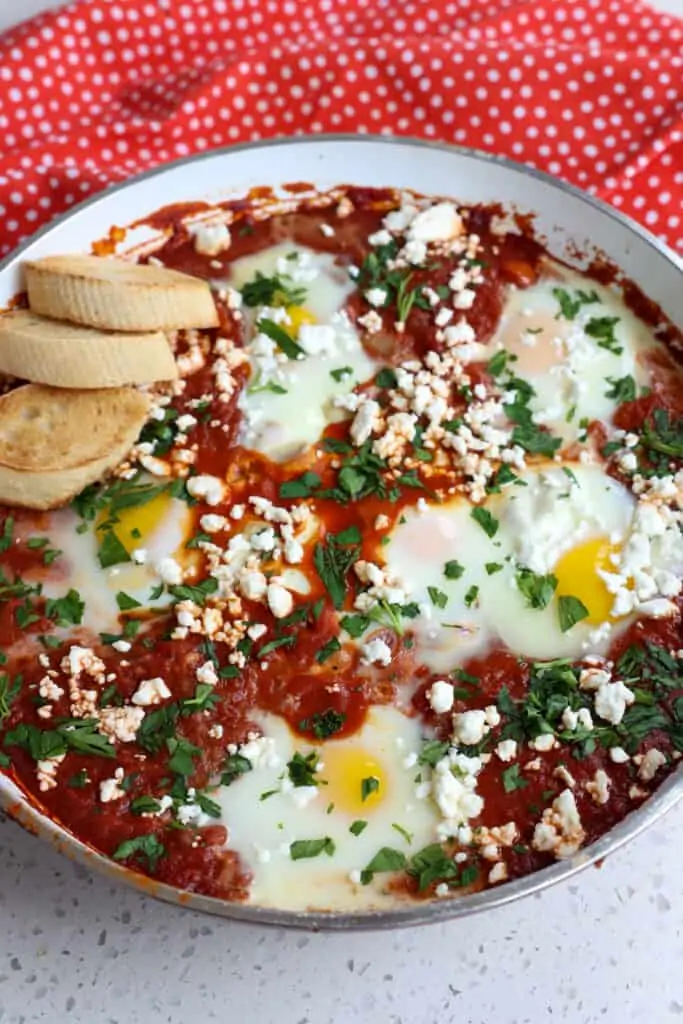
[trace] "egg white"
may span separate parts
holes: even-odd
[[[190,552],[185,552],[184,545],[191,529],[191,515],[188,506],[181,500],[169,498],[163,509],[163,516],[148,530],[141,530],[139,538],[123,538],[127,550],[143,549],[146,555],[144,565],[127,562],[105,568],[101,567],[98,557],[98,535],[92,523],[83,534],[76,531],[82,520],[69,508],[49,513],[47,527],[37,535],[48,535],[52,546],[62,552],[42,587],[45,597],[62,597],[68,588],[77,590],[85,604],[82,625],[93,632],[120,632],[120,624],[116,593],[123,591],[146,608],[160,608],[175,600],[166,592],[152,600],[149,593],[160,583],[157,567],[164,558],[173,557],[187,561]],[[136,510],[130,510],[128,523],[135,529]]]
[[[598,467],[572,465],[570,478],[560,465],[524,474],[520,484],[506,487],[500,495],[492,495],[484,506],[498,522],[497,532],[491,538],[472,517],[472,505],[464,499],[404,512],[404,522],[394,529],[384,550],[389,568],[405,585],[411,600],[418,601],[422,613],[410,623],[415,632],[417,659],[436,672],[446,672],[502,643],[515,653],[533,658],[580,657],[588,648],[596,653],[604,651],[621,624],[614,623],[608,636],[595,636],[596,625],[581,621],[565,633],[560,630],[557,601],[554,597],[544,610],[529,607],[514,578],[520,565],[540,574],[551,573],[564,553],[594,537],[607,537],[617,545],[626,539],[636,502],[627,490]],[[446,562],[458,561],[465,571],[458,580],[448,580],[443,572]],[[436,606],[427,588],[436,588],[447,597],[443,608]],[[464,599],[472,587],[479,588],[477,597],[468,608]],[[489,574],[486,564],[501,566]]]
[[[222,815],[229,832],[228,848],[237,851],[253,877],[249,899],[255,904],[295,910],[322,908],[329,910],[364,909],[396,901],[383,893],[383,875],[378,875],[366,887],[350,879],[351,872],[362,870],[384,845],[403,851],[409,857],[435,839],[439,813],[429,797],[416,798],[416,755],[422,744],[420,723],[389,706],[372,706],[361,729],[351,737],[317,743],[314,747],[294,735],[283,720],[271,714],[261,714],[257,721],[264,735],[272,740],[272,754],[264,765],[258,764],[227,787],[221,787],[211,794],[221,807]],[[361,801],[359,792],[357,806],[328,808],[343,780],[330,773],[330,766],[338,753],[356,759],[368,754],[382,766],[383,780],[377,800]],[[317,777],[330,782],[312,791],[283,786],[284,767],[297,750],[304,755],[316,749],[321,767]],[[335,841],[335,854],[294,861],[290,855],[290,844],[297,840],[328,837]],[[367,820],[367,827],[356,837],[348,828],[358,819]],[[411,844],[393,827],[396,823],[413,836]],[[261,797],[275,789],[273,796]]]
[[[529,404],[536,423],[544,425],[567,442],[575,440],[582,432],[581,421],[595,419],[610,423],[617,403],[605,393],[611,388],[607,378],[633,377],[638,385],[648,385],[648,374],[643,355],[656,344],[647,326],[633,314],[614,291],[556,264],[551,264],[553,276],[543,278],[527,289],[509,289],[498,327],[487,348],[486,359],[503,349],[515,357],[509,365],[514,375],[530,383],[536,393]],[[585,327],[592,318],[619,317],[614,329],[615,339],[623,351],[619,354],[609,351],[586,333]],[[560,315],[560,304],[553,292],[561,288],[574,297],[579,291],[597,294],[600,301],[582,305],[573,321]]]
[[[252,376],[239,401],[244,417],[241,442],[280,462],[296,455],[319,438],[326,425],[347,415],[334,406],[335,397],[350,393],[356,385],[372,377],[378,365],[366,353],[357,332],[342,309],[355,287],[345,267],[336,264],[334,256],[284,242],[254,255],[244,257],[232,263],[230,284],[240,289],[259,272],[267,276],[277,273],[291,274],[294,284],[306,290],[306,298],[300,305],[314,317],[317,325],[326,325],[334,329],[334,342],[331,349],[296,360],[283,358],[275,351],[277,363],[263,354],[263,347],[272,348],[272,344],[257,335],[256,323],[258,311],[243,309],[247,339],[245,348],[251,364]],[[290,326],[284,309],[266,309],[262,314],[269,319],[278,319],[285,330]],[[331,374],[344,368],[350,370],[339,379]],[[280,389],[277,393],[263,386],[271,384]]]

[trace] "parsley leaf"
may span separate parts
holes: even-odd
[[[372,880],[375,874],[404,869],[407,863],[405,855],[401,852],[388,847],[383,847],[378,852],[371,860],[366,867],[361,873],[361,883],[365,885],[369,884]]]
[[[498,521],[487,509],[482,506],[474,506],[471,511],[470,515],[482,528],[489,538],[493,538],[497,533],[499,525]]]
[[[456,560],[450,560],[444,564],[444,575],[446,579],[453,580],[459,579],[465,573],[465,568]]]
[[[348,540],[343,539],[345,534],[348,538],[348,531],[343,531],[338,535],[328,534],[324,542],[318,542],[314,549],[314,566],[318,575],[329,594],[335,608],[339,610],[343,605],[346,594],[346,577],[351,567],[358,558],[360,551],[360,546]]]
[[[289,359],[294,360],[305,357],[305,351],[280,325],[267,318],[261,318],[257,324],[257,329],[275,342],[280,349]]]
[[[513,764],[502,773],[503,786],[506,794],[525,787],[529,784],[527,780],[521,776],[521,769],[519,764]]]
[[[379,791],[380,785],[380,780],[374,776],[369,776],[361,780],[361,801],[365,802],[370,795]]]
[[[600,301],[600,297],[594,290],[588,293],[581,290],[571,293],[564,289],[555,287],[552,291],[553,296],[557,299],[560,305],[561,314],[565,319],[574,320],[583,305],[592,304]]]
[[[305,756],[298,752],[294,753],[293,757],[287,764],[287,771],[290,780],[296,788],[307,786],[317,786],[321,783],[315,777],[318,770],[318,755],[316,751],[312,751]]]
[[[290,856],[292,860],[308,859],[316,857],[323,853],[331,857],[335,851],[335,842],[329,837],[325,837],[320,839],[300,840],[295,841],[290,844]]]
[[[306,290],[296,285],[288,275],[273,275],[269,277],[257,270],[254,279],[243,286],[242,291],[242,298],[245,305],[252,308],[259,306],[278,306],[299,305],[306,299]]]
[[[566,632],[572,628],[575,624],[589,616],[590,612],[580,600],[574,596],[564,595],[559,597],[558,601],[559,621],[562,632]]]
[[[634,401],[636,397],[636,384],[634,379],[631,375],[627,375],[621,378],[607,377],[606,380],[611,386],[605,393],[605,397],[612,399],[618,404]]]
[[[316,653],[316,661],[320,664],[322,664],[334,654],[341,650],[341,644],[338,638],[335,636],[325,643]]]
[[[311,495],[320,485],[321,481],[320,477],[317,473],[309,471],[294,479],[287,481],[280,485],[279,492],[280,497],[284,499],[307,497]]]
[[[154,833],[138,836],[122,842],[112,855],[114,860],[121,861],[142,858],[146,863],[147,869],[154,872],[160,859],[166,855],[166,850],[164,846]]]
[[[326,739],[340,731],[343,727],[346,720],[346,715],[331,708],[327,708],[323,713],[316,712],[310,719],[304,719],[300,721],[298,726],[301,731],[310,731],[320,740]]]
[[[368,824],[366,820],[357,819],[349,827],[349,832],[355,836],[358,836],[364,831]]]
[[[553,574],[541,575],[535,573],[527,567],[519,566],[515,577],[518,588],[524,597],[528,607],[535,609],[544,609],[552,598],[559,581]]]
[[[221,785],[227,786],[232,784],[238,778],[242,775],[252,770],[252,765],[250,761],[242,755],[236,753],[229,756],[224,763],[223,770],[221,777]]]
[[[616,355],[621,354],[624,348],[619,344],[614,332],[615,325],[619,323],[620,317],[602,317],[589,320],[585,327],[585,333],[596,340],[599,346]]]
[[[429,586],[427,589],[430,599],[435,607],[439,609],[444,609],[448,602],[448,595],[434,586]]]

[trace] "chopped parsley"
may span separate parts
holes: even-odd
[[[618,404],[634,401],[636,397],[636,384],[634,379],[631,375],[627,375],[621,378],[607,377],[606,380],[610,387],[605,393],[605,397],[612,399]]]
[[[465,573],[465,568],[456,560],[450,560],[444,564],[444,575],[446,579],[453,580],[459,579]]]
[[[558,602],[559,624],[562,632],[566,632],[579,622],[589,616],[590,612],[582,602],[578,598],[568,595],[559,596]]]
[[[552,598],[558,584],[557,578],[552,574],[543,575],[534,573],[531,569],[519,565],[515,577],[518,589],[524,597],[529,608],[541,610],[545,608]]]
[[[330,533],[323,542],[316,543],[314,550],[314,564],[316,571],[327,591],[335,608],[340,609],[343,605],[346,594],[346,577],[351,567],[358,558],[360,551],[360,534],[355,527],[356,533],[352,535],[348,529],[336,535]]]
[[[499,572],[503,570],[504,566],[502,563],[492,562],[485,563],[485,572],[490,576]]]
[[[358,836],[364,831],[368,824],[367,820],[362,820],[358,819],[353,822],[349,827],[349,832],[355,836]]]
[[[482,506],[474,506],[470,514],[472,519],[480,525],[489,538],[493,538],[497,533],[499,526],[499,522],[487,509]]]
[[[379,791],[380,786],[380,782],[378,778],[374,776],[369,776],[361,780],[361,801],[365,802],[370,795]]]
[[[121,591],[116,594],[116,600],[119,610],[124,611],[132,610],[141,607],[141,603],[123,591]]]
[[[290,844],[290,855],[292,860],[308,859],[316,857],[323,853],[330,857],[334,855],[335,851],[335,842],[329,837],[319,838],[321,839],[297,840]]]
[[[113,859],[117,861],[134,860],[141,859],[149,871],[155,871],[159,861],[166,855],[166,849],[155,834],[151,833],[132,838],[122,842],[112,855]]]
[[[616,355],[622,354],[624,347],[620,345],[614,333],[614,328],[621,318],[617,317],[602,317],[589,320],[585,327],[585,333],[596,340],[599,346]]]
[[[472,585],[467,591],[464,598],[464,602],[467,608],[470,608],[477,600],[479,593],[479,587],[476,585]]]
[[[586,292],[580,289],[573,293],[561,288],[554,288],[552,292],[553,296],[557,299],[560,305],[560,315],[569,320],[574,320],[582,306],[595,303],[600,302],[600,298],[596,291]]]
[[[439,609],[444,609],[448,602],[448,595],[438,588],[430,585],[427,589],[431,601],[434,606]]]
[[[238,753],[229,755],[224,763],[221,778],[221,785],[229,786],[241,776],[252,770],[252,764],[248,759]]]
[[[397,385],[397,379],[395,371],[389,367],[385,367],[378,372],[374,380],[376,386],[383,389],[394,389]]]
[[[282,326],[267,318],[261,318],[257,323],[257,329],[271,339],[290,360],[297,360],[305,357],[305,351],[287,332]]]
[[[505,792],[509,793],[527,786],[529,781],[521,776],[521,769],[519,764],[513,764],[502,773],[502,779]]]
[[[325,643],[316,653],[316,660],[319,664],[323,664],[325,662],[334,654],[341,650],[341,644],[338,638],[335,636]]]
[[[280,485],[279,494],[281,498],[286,499],[308,497],[320,486],[321,478],[317,473],[308,471],[299,476]]]
[[[307,786],[319,786],[320,780],[316,779],[316,774],[318,770],[318,755],[316,751],[312,751],[305,756],[298,752],[295,752],[292,759],[287,763],[287,773],[290,780],[296,788]]]
[[[345,366],[337,369],[330,370],[330,376],[337,382],[342,382],[347,377],[353,374],[353,368],[350,366]]]
[[[242,287],[242,298],[245,305],[251,308],[262,306],[280,306],[299,305],[305,301],[307,291],[294,283],[287,274],[267,276],[257,270],[253,279]]]
[[[405,855],[401,852],[388,847],[383,847],[378,852],[371,860],[366,867],[361,873],[361,883],[365,885],[369,884],[377,873],[382,873],[404,869],[407,863]]]
[[[310,719],[304,719],[299,722],[299,730],[306,732],[312,732],[319,739],[324,740],[337,733],[342,729],[346,720],[346,715],[331,708],[327,708],[324,712],[313,714]]]

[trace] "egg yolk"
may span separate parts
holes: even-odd
[[[599,571],[612,573],[615,571],[611,556],[619,552],[619,546],[611,543],[604,537],[590,540],[571,549],[559,560],[553,571],[557,579],[556,596],[573,596],[579,599],[588,610],[589,614],[584,621],[589,624],[598,625],[606,621],[614,621],[611,613],[614,597],[609,591],[605,582],[599,575]]]
[[[290,322],[292,333],[296,335],[303,324],[314,324],[317,318],[303,306],[295,305],[286,306],[286,311]]]
[[[324,792],[325,800],[334,805],[336,809],[359,818],[377,806],[386,798],[387,788],[387,776],[381,764],[371,755],[361,748],[329,744],[320,752],[324,767],[320,776],[327,784]]]
[[[128,553],[139,547],[144,547],[145,542],[158,528],[169,512],[171,497],[167,494],[161,494],[142,505],[122,509],[116,513],[117,522],[112,525],[112,531]],[[98,526],[107,520],[107,516],[103,514],[98,521]]]

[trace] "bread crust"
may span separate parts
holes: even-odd
[[[142,333],[109,333],[47,318],[28,310],[15,310],[0,316],[0,372],[22,379],[61,388],[96,389],[171,380],[177,378],[177,367],[167,339],[161,331]]]
[[[30,308],[41,315],[106,330],[136,332],[214,327],[218,325],[218,315],[210,287],[206,281],[163,267],[135,263],[115,258],[78,254],[50,256],[24,263]]]

